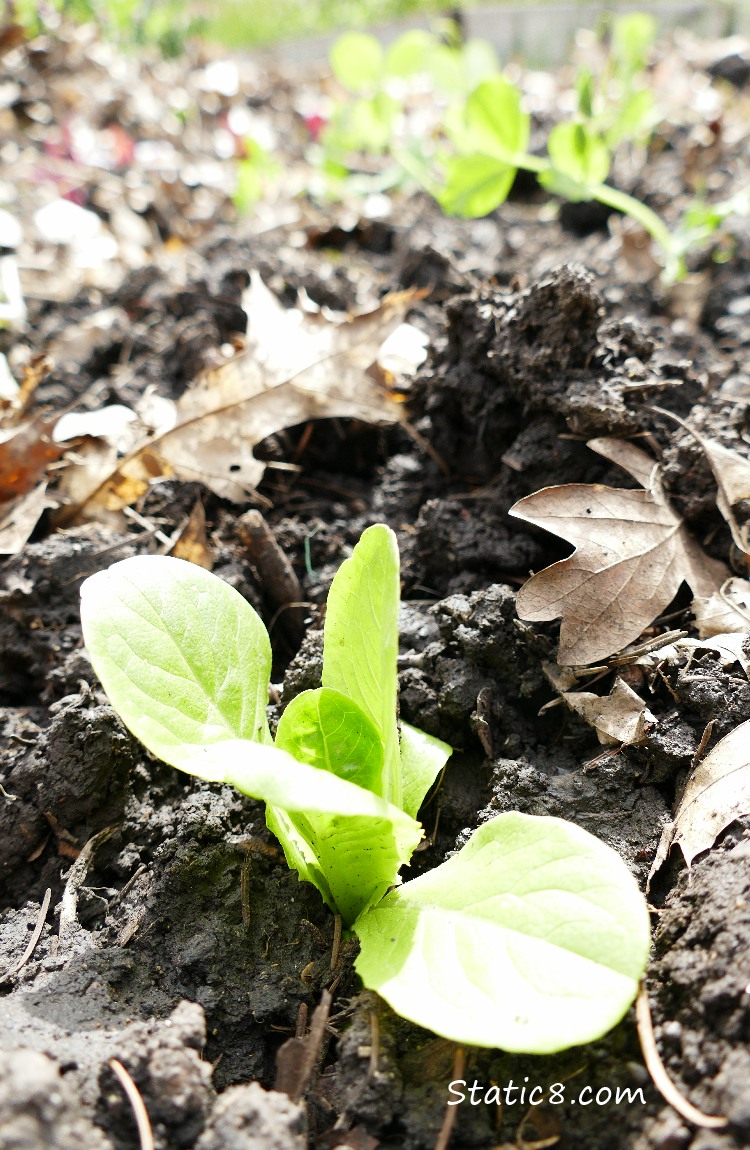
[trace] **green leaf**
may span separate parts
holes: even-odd
[[[635,996],[649,950],[649,919],[647,907],[629,870],[617,854],[587,832],[562,820],[529,816],[515,812],[497,816],[477,830],[463,849],[439,867],[393,892],[356,922],[354,929],[362,944],[356,967],[366,986],[379,992],[399,1014],[456,1042],[517,1052],[548,1053],[599,1038],[622,1017]]]
[[[556,125],[549,134],[547,145],[550,159],[554,170],[540,174],[539,180],[547,190],[573,201],[595,199],[597,187],[606,181],[610,164],[610,154],[606,144],[599,136],[580,123],[567,122]]]
[[[93,665],[112,704],[125,724],[153,754],[174,766],[180,766],[187,749],[238,739],[270,742],[266,713],[272,653],[265,627],[255,611],[238,592],[216,576],[188,562],[170,557],[145,556],[126,559],[85,580],[81,589],[81,616],[85,643]]]
[[[383,72],[384,58],[382,47],[376,38],[368,34],[352,31],[340,36],[332,46],[329,57],[332,69],[338,81],[351,92],[360,93],[372,88],[380,81]]]
[[[493,157],[512,165],[514,156],[524,153],[528,147],[530,135],[530,117],[522,110],[520,90],[502,76],[497,75],[480,83],[467,100],[465,115],[465,138],[455,143],[467,153],[477,152]]]
[[[416,818],[422,803],[433,783],[451,755],[453,748],[444,742],[402,721],[400,742],[402,786],[403,788],[402,809],[412,816]]]
[[[516,169],[491,156],[476,154],[450,157],[445,164],[445,184],[436,191],[436,197],[442,209],[448,214],[468,218],[474,218],[486,215],[505,201],[514,182]]]
[[[379,732],[360,706],[350,698],[331,688],[323,688],[303,692],[288,705],[279,722],[276,735],[276,746],[286,751],[299,761],[335,774],[375,793],[379,793],[384,758],[383,747]]]
[[[611,53],[620,73],[631,76],[646,66],[648,53],[656,38],[657,24],[653,16],[644,12],[633,12],[617,16],[612,24]]]
[[[324,629],[323,686],[332,688],[349,697],[362,708],[380,736],[384,757],[379,794],[400,808],[402,802],[397,723],[398,616],[400,595],[398,547],[394,533],[384,525],[374,525],[364,532],[349,558],[340,566],[329,591]]]
[[[332,909],[339,911],[348,925],[398,881],[398,869],[409,860],[422,835],[422,828],[412,817],[377,795],[326,770],[299,762],[278,747],[237,740],[203,747],[186,746],[174,765],[189,773],[208,780],[232,785],[239,791],[269,804],[267,823],[279,838],[289,863],[304,878],[315,883]]]

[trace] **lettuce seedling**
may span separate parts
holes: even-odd
[[[648,913],[634,880],[619,856],[589,833],[561,820],[508,812],[484,823],[457,854],[424,876],[400,885],[399,873],[423,836],[416,817],[423,799],[452,751],[447,744],[397,719],[399,564],[395,535],[380,524],[367,530],[332,582],[325,621],[322,687],[296,696],[283,713],[273,742],[265,715],[272,650],[261,619],[239,593],[217,577],[189,563],[164,556],[127,559],[86,580],[82,588],[82,621],[87,650],[109,698],[122,720],[153,754],[178,768],[265,801],[268,825],[281,843],[287,860],[359,937],[361,948],[356,967],[366,986],[377,991],[403,1016],[454,1041],[540,1054],[595,1039],[617,1022],[634,999],[649,949]]]

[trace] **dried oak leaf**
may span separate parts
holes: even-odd
[[[621,465],[641,482],[649,481],[649,489],[614,489],[602,485],[570,484],[546,488],[518,501],[509,514],[539,526],[569,541],[577,548],[572,555],[534,575],[517,593],[518,616],[527,621],[549,621],[562,617],[558,662],[563,665],[584,665],[600,661],[634,641],[669,604],[684,580],[698,596],[710,596],[729,575],[723,564],[705,555],[668,503],[659,482],[654,461],[640,449],[617,439],[589,440],[592,449]]]
[[[709,754],[695,767],[689,777],[676,811],[674,821],[663,832],[652,871],[656,871],[668,854],[670,847],[676,843],[681,847],[688,868],[697,855],[712,847],[718,835],[734,820],[750,812],[750,721],[746,721],[725,736]]]
[[[245,304],[250,319],[245,353],[199,377],[176,403],[176,425],[130,451],[83,502],[65,515],[91,517],[122,508],[158,474],[202,482],[218,495],[235,502],[244,502],[262,478],[266,464],[255,457],[254,448],[268,436],[306,421],[324,418],[347,417],[370,422],[396,422],[403,418],[403,409],[392,397],[377,366],[379,349],[421,293],[412,291],[389,295],[377,310],[340,322],[283,306],[254,274]]]
[[[709,597],[696,597],[691,606],[699,636],[702,639],[731,632],[750,632],[750,581],[733,576]]]
[[[646,703],[618,676],[609,695],[601,698],[592,692],[562,691],[562,697],[568,705],[596,730],[599,742],[605,745],[636,745],[645,739],[648,727],[657,721],[648,709]]]

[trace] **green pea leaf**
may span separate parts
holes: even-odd
[[[400,807],[402,798],[397,722],[398,617],[400,596],[398,547],[394,533],[384,525],[374,525],[364,532],[350,557],[341,566],[334,579],[329,592],[324,630],[323,686],[339,691],[360,706],[377,731],[383,745],[383,766],[378,794]]]
[[[351,92],[358,93],[371,88],[378,83],[382,75],[384,66],[384,53],[379,41],[373,36],[363,33],[352,31],[340,36],[332,46],[329,56],[331,66],[338,81]]]
[[[478,152],[512,164],[512,157],[527,151],[530,135],[530,117],[522,108],[520,90],[501,75],[496,75],[480,83],[467,100],[465,114],[465,138],[455,142],[468,153]]]
[[[605,182],[609,171],[611,157],[606,143],[593,131],[583,124],[569,122],[556,125],[551,131],[548,138],[548,153],[554,169],[540,175],[539,179],[545,188],[574,202],[594,198],[599,185]]]
[[[207,571],[183,560],[161,556],[140,556],[121,561],[87,579],[81,587],[81,615],[85,644],[93,665],[112,704],[128,728],[154,755],[179,768],[186,748],[218,743],[233,738],[270,742],[266,713],[272,654],[266,630],[257,613],[234,588]]]
[[[362,946],[356,967],[366,986],[379,992],[399,1014],[456,1042],[517,1052],[548,1053],[598,1038],[621,1018],[635,997],[649,951],[648,909],[631,874],[617,853],[582,829],[558,819],[533,817],[515,812],[499,815],[478,829],[463,849],[436,869],[393,891],[354,924]]]
[[[279,722],[276,735],[276,746],[286,751],[299,761],[335,774],[375,793],[379,793],[384,758],[383,747],[379,733],[372,722],[358,704],[338,691],[326,687],[303,692],[288,705]]]
[[[436,197],[442,209],[448,214],[468,218],[474,218],[486,215],[505,201],[511,189],[516,173],[515,168],[492,156],[476,154],[450,157],[444,165],[445,182],[436,192]]]

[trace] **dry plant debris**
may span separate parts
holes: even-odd
[[[691,772],[676,810],[674,821],[664,829],[651,874],[656,873],[674,843],[678,844],[689,868],[697,855],[713,846],[719,834],[734,820],[750,812],[750,721],[746,721],[727,734]]]
[[[618,676],[609,695],[603,698],[589,691],[562,691],[562,697],[567,704],[595,729],[600,742],[605,745],[634,745],[640,743],[645,736],[648,727],[657,721],[648,709],[645,702]]]
[[[731,632],[745,632],[750,630],[750,581],[733,576],[708,598],[697,597],[692,604],[692,610],[699,636],[702,639]]]
[[[705,555],[669,504],[661,486],[653,459],[633,445],[617,439],[589,440],[590,447],[621,465],[640,482],[650,484],[642,490],[608,488],[602,485],[568,484],[546,488],[516,502],[509,514],[546,529],[576,545],[574,554],[534,575],[518,592],[517,609],[522,620],[549,621],[562,617],[558,661],[563,665],[587,665],[604,659],[635,640],[671,602],[684,580],[698,596],[710,596],[724,581],[728,573],[723,564]]]
[[[61,487],[69,502],[62,519],[109,517],[141,496],[156,478],[172,475],[186,481],[201,481],[215,494],[235,502],[244,502],[261,480],[266,465],[255,457],[254,448],[270,435],[309,420],[338,417],[356,418],[368,422],[398,422],[404,409],[394,397],[377,362],[379,350],[388,337],[399,328],[418,293],[406,292],[389,295],[377,309],[359,316],[334,319],[283,306],[255,274],[244,300],[249,322],[244,354],[200,376],[175,403],[174,425],[143,439],[112,467],[110,444],[106,441],[76,468],[68,468]]]

